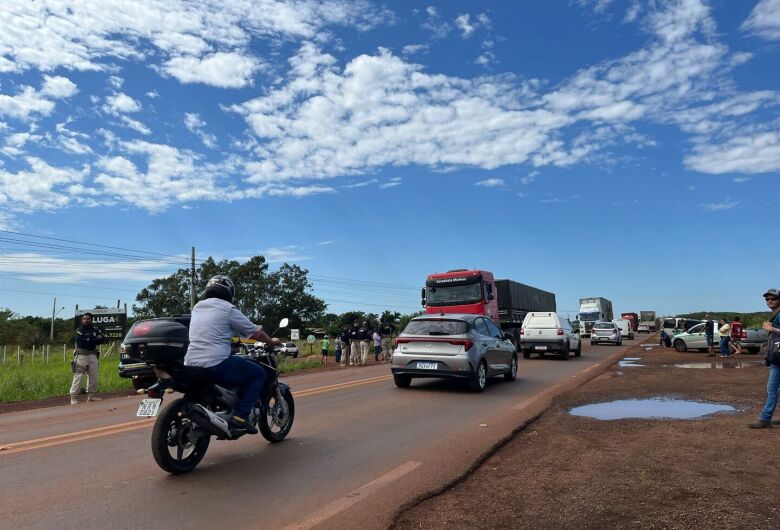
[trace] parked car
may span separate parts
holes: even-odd
[[[507,381],[516,380],[518,360],[516,350],[511,341],[511,335],[503,333],[491,319],[480,315],[468,314],[442,314],[442,316],[424,315],[413,318],[396,340],[396,347],[392,355],[391,368],[395,384],[400,388],[409,388],[412,378],[457,378],[467,380],[471,391],[480,392],[486,388],[487,378],[503,374]]]
[[[762,346],[766,345],[768,342],[768,331],[761,329],[751,329],[743,328],[740,341],[743,351],[753,354],[758,354]]]
[[[298,346],[293,342],[286,342],[276,348],[276,351],[280,354],[296,358],[298,357],[299,351]]]
[[[613,322],[598,322],[594,324],[591,335],[591,345],[603,342],[607,342],[612,343],[618,346],[622,344],[622,340],[620,328]]]
[[[577,357],[581,356],[582,348],[580,335],[573,331],[570,321],[554,312],[530,312],[525,316],[520,333],[520,346],[524,358],[529,359],[532,353],[537,353],[541,356],[548,352],[554,352],[559,353],[562,359],[567,360],[571,351]]]
[[[644,323],[639,323],[637,329],[637,333],[650,333],[650,329],[648,324]]]
[[[154,373],[153,368],[138,358],[138,352],[124,343],[120,344],[120,360],[118,366],[119,377],[132,379],[133,386],[136,390],[147,388],[156,382],[158,378]],[[158,321],[172,321],[184,324],[188,329],[190,322],[190,314],[184,314],[158,318],[151,320]],[[134,327],[149,320],[142,320],[135,323]]]
[[[672,345],[677,352],[684,352],[690,349],[696,349],[703,352],[708,351],[708,347],[704,330],[705,322],[702,322],[693,326],[686,332],[679,333],[673,336]],[[716,348],[720,339],[720,335],[718,331],[719,324],[715,323],[713,339],[713,343]]]
[[[627,319],[612,320],[619,328],[621,333],[621,337],[630,340],[634,340],[634,334],[631,321]]]

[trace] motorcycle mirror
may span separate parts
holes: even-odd
[[[289,319],[287,318],[283,318],[279,323],[278,327],[281,329],[281,328],[285,328],[287,327],[289,323]]]

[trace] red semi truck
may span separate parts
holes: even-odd
[[[631,322],[631,328],[635,333],[638,329],[639,321],[639,315],[633,311],[629,313],[621,313],[621,318],[627,320]]]
[[[500,326],[503,331],[512,335],[514,344],[519,344],[519,331],[526,314],[531,311],[556,311],[555,294],[510,280],[495,280],[491,272],[480,270],[457,269],[442,273],[431,274],[427,277],[425,286],[422,291],[422,302],[426,313],[459,313],[484,315],[490,318]]]

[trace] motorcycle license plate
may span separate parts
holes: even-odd
[[[417,364],[417,368],[420,369],[435,370],[439,367],[438,366],[436,362],[418,362]]]
[[[141,401],[137,413],[137,417],[155,417],[157,414],[162,401],[162,399],[145,399]]]

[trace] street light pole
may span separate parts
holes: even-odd
[[[56,313],[56,296],[54,299],[53,305],[51,322],[50,327],[50,341],[53,341],[54,337],[54,321]]]

